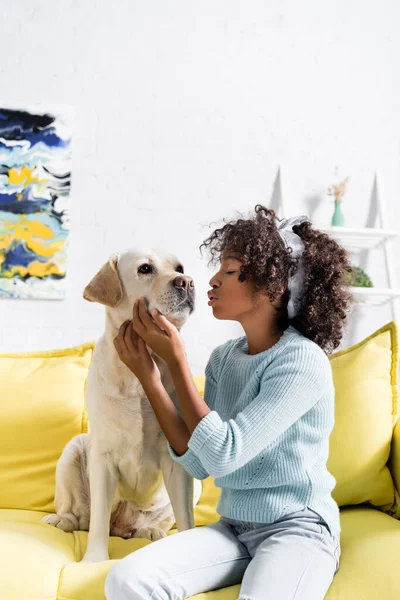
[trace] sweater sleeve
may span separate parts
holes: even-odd
[[[208,477],[209,475],[202,465],[201,461],[198,459],[191,449],[188,448],[186,452],[182,455],[177,455],[167,440],[167,444],[170,456],[177,462],[182,465],[187,472],[193,477],[197,479],[202,480]]]
[[[204,416],[193,431],[187,446],[200,460],[204,468],[215,478],[230,474],[251,460],[289,428],[292,424],[310,410],[333,385],[330,361],[323,351],[314,349],[308,346],[294,347],[278,356],[262,374],[259,394],[235,417],[223,422],[217,411],[213,410]]]
[[[188,448],[184,454],[180,455],[176,454],[168,440],[167,444],[170,455],[175,461],[181,464],[190,475],[197,479],[202,480],[206,478],[210,475],[206,470],[192,449]],[[212,369],[211,364],[214,364],[214,369],[218,368],[219,353],[216,347],[211,354],[205,369],[205,376],[206,374],[204,393],[204,400],[210,409],[214,404],[216,396],[216,383],[212,375]]]

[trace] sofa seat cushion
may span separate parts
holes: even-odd
[[[61,600],[82,598],[86,600],[104,597],[103,590],[105,577],[112,565],[119,559],[150,542],[144,539],[133,539],[127,540],[117,537],[110,537],[109,544],[110,557],[115,560],[92,564],[80,563],[86,549],[88,532],[80,531],[66,533],[59,529],[39,522],[48,513],[37,511],[6,509],[0,509],[0,600]],[[170,532],[176,533],[176,528]]]
[[[46,513],[36,511],[0,509],[0,598],[11,600],[104,600],[104,579],[118,559],[152,542],[142,539],[125,540],[112,536],[109,541],[110,560],[98,563],[80,563],[87,544],[87,532],[67,533],[39,522]],[[375,600],[379,598],[386,600],[398,599],[399,591],[398,566],[400,562],[400,522],[387,514],[366,506],[341,508],[341,543],[342,551],[340,567],[326,596],[326,600]],[[230,587],[194,596],[198,600],[237,600],[240,585]],[[172,528],[167,535],[175,535],[178,531]]]

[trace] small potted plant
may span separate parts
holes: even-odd
[[[352,272],[348,274],[348,285],[355,287],[373,287],[373,283],[367,273],[361,268],[356,266],[352,266]]]
[[[332,226],[344,226],[345,222],[344,216],[341,207],[341,203],[346,190],[346,186],[349,179],[349,177],[346,177],[345,180],[337,185],[332,185],[332,187],[328,188],[328,195],[334,196],[335,202],[335,210],[331,222]]]

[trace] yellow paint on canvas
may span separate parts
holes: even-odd
[[[18,221],[14,223],[10,221],[4,221],[3,228],[11,232],[7,235],[3,235],[0,239],[0,249],[9,248],[13,240],[24,240],[30,250],[41,256],[50,257],[61,250],[65,244],[65,240],[45,244],[44,239],[50,239],[56,237],[50,227],[38,221],[28,220],[26,215],[21,215]]]
[[[50,227],[38,221],[29,220],[25,223],[27,227],[33,236],[40,237],[46,239],[54,238],[55,236],[54,232],[52,231]]]
[[[55,274],[61,275],[65,274],[64,270],[60,270],[59,266],[53,263],[43,263],[36,261],[29,265],[29,273],[31,276],[42,277],[46,275]]]
[[[11,278],[17,275],[24,277],[29,274],[30,276],[41,277],[53,274],[63,275],[66,273],[62,270],[55,264],[50,262],[48,263],[42,263],[39,261],[34,261],[27,267],[22,266],[18,265],[14,266],[10,269],[2,273],[2,277]]]
[[[14,238],[13,234],[8,234],[10,235],[2,235],[0,238],[0,250],[6,249],[10,247],[11,243],[12,242]]]
[[[25,187],[34,182],[41,184],[45,184],[49,181],[45,179],[41,179],[36,176],[31,175],[35,169],[30,169],[24,166],[19,169],[17,168],[13,168],[9,169],[8,174],[8,180],[9,184],[17,185],[23,183]]]

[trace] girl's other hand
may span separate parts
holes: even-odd
[[[118,334],[113,340],[115,348],[121,361],[126,365],[139,380],[142,385],[155,385],[161,382],[161,375],[157,365],[147,349],[145,341],[140,336],[134,329],[131,321],[125,321],[121,326]]]
[[[144,341],[153,351],[157,355],[169,365],[174,362],[186,356],[184,344],[177,328],[167,320],[167,318],[158,312],[149,314],[145,305],[144,298],[141,298],[135,302],[133,312],[132,327]]]

